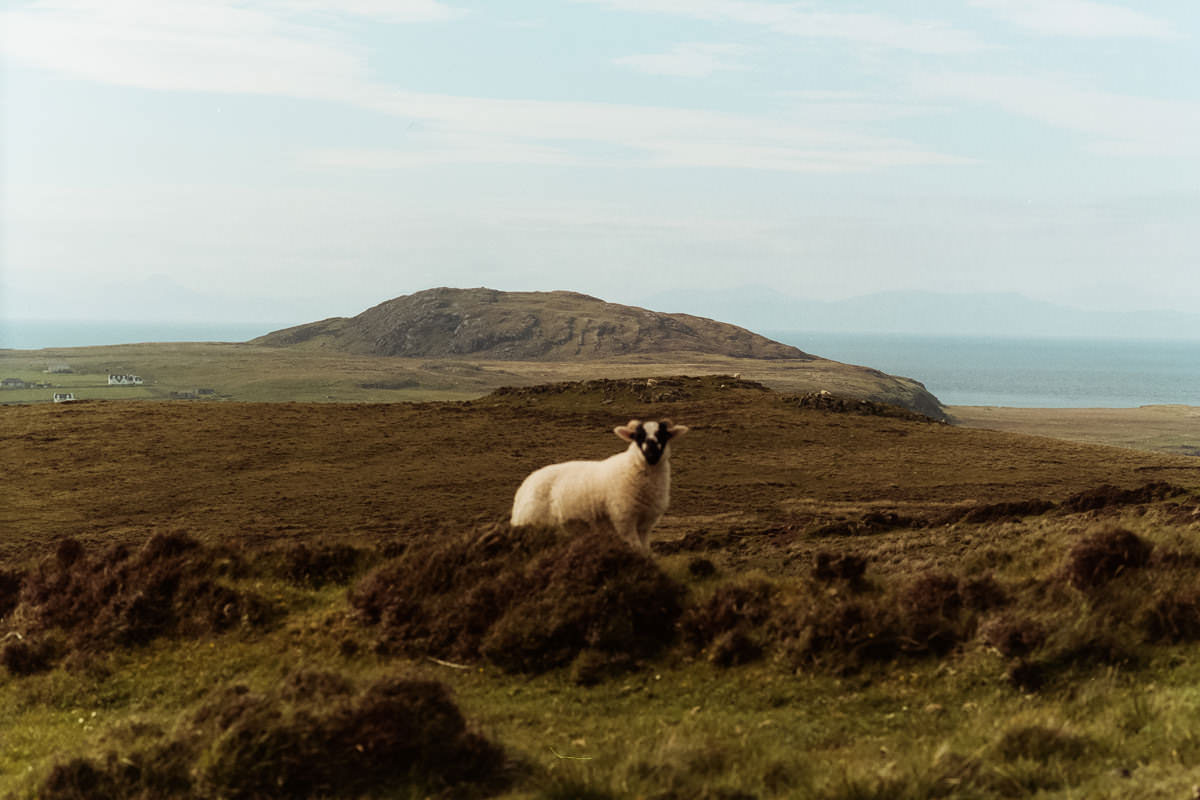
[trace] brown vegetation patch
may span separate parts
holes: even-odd
[[[814,553],[813,576],[817,580],[826,582],[842,580],[856,585],[861,582],[867,566],[867,558],[860,556],[843,553],[838,553],[822,550]]]
[[[1056,504],[1052,501],[1041,499],[1004,502],[980,505],[963,512],[955,511],[948,514],[945,519],[945,523],[978,524],[1024,518],[1030,516],[1039,516],[1055,508]]]
[[[981,504],[965,510],[957,509],[950,511],[937,521],[942,524],[981,524],[1014,520],[1032,516],[1040,516],[1055,510],[1065,513],[1079,513],[1133,505],[1144,505],[1187,493],[1186,490],[1163,481],[1155,481],[1133,489],[1122,489],[1112,484],[1105,484],[1070,496],[1060,503],[1041,498]],[[1194,521],[1194,507],[1186,507],[1187,521]],[[1174,508],[1184,508],[1179,503]]]
[[[207,547],[184,533],[155,534],[136,550],[117,545],[97,554],[89,553],[78,541],[68,539],[60,541],[55,552],[24,576],[17,603],[8,614],[29,641],[24,644],[30,653],[48,652],[37,643],[56,630],[63,633],[72,649],[92,650],[143,644],[162,635],[203,635],[241,626],[257,627],[271,623],[279,612],[257,594],[236,589],[219,579],[231,577],[242,568],[239,559],[228,551]],[[22,663],[16,652],[5,663]]]
[[[499,387],[487,397],[497,399],[563,397],[594,397],[607,404],[616,402],[655,403],[672,403],[701,399],[734,390],[740,390],[766,394],[772,391],[763,384],[725,375],[708,376],[681,376],[570,381],[524,386]]]
[[[700,529],[686,532],[682,537],[672,540],[661,540],[651,542],[651,548],[654,553],[664,555],[669,555],[681,552],[712,551],[723,550],[736,547],[743,534],[735,530],[714,531],[706,529]]]
[[[1046,640],[1046,632],[1040,624],[1028,618],[1016,615],[1002,615],[990,619],[981,624],[979,631],[980,639],[987,645],[994,648],[1005,657],[1024,657],[1039,647]]]
[[[1064,577],[1070,585],[1078,589],[1088,589],[1103,585],[1125,571],[1145,566],[1150,557],[1152,545],[1132,532],[1118,527],[1109,527],[1085,537],[1072,548],[1063,569]]]
[[[1142,614],[1140,621],[1140,626],[1150,641],[1160,642],[1165,641],[1175,643],[1200,640],[1200,588],[1188,586],[1163,592],[1154,598]]]
[[[275,695],[259,695],[239,686],[223,690],[191,717],[173,739],[133,753],[111,753],[101,761],[76,758],[53,769],[37,795],[44,800],[105,797],[262,798],[356,797],[401,791],[417,796],[471,797],[494,793],[505,785],[508,767],[503,751],[470,729],[442,683],[388,677],[358,693],[340,676],[316,673],[301,676]]]
[[[283,549],[281,556],[281,576],[292,583],[318,588],[327,584],[347,584],[361,570],[368,559],[368,551],[345,544],[336,544],[296,542]]]
[[[889,661],[904,657],[943,656],[975,635],[979,614],[1007,602],[1007,595],[991,577],[965,580],[948,573],[932,573],[875,594],[846,594],[837,590],[812,595],[806,600],[786,609],[774,623],[775,631],[786,657],[798,666],[808,664],[829,667],[839,671],[853,671],[868,663]]]
[[[1062,505],[1063,509],[1072,512],[1083,512],[1130,505],[1139,505],[1155,502],[1185,493],[1186,490],[1163,481],[1155,481],[1134,489],[1122,489],[1109,483],[1090,490],[1075,494],[1063,501]]]
[[[898,406],[885,403],[833,394],[827,391],[820,391],[797,395],[786,396],[782,398],[783,402],[801,408],[818,410],[831,413],[893,418],[914,421],[928,422],[944,419],[944,413],[939,409],[930,409],[931,414],[927,415]]]
[[[762,646],[752,632],[763,625],[773,614],[773,588],[768,582],[758,581],[747,584],[729,584],[719,587],[706,601],[689,607],[680,618],[679,627],[683,643],[694,652],[703,652],[710,661],[720,666],[732,666],[757,659],[762,653]]]
[[[860,578],[866,561],[856,556],[818,555],[815,579],[790,591],[765,581],[721,585],[704,600],[687,608],[678,622],[683,646],[720,666],[732,666],[755,659],[770,650],[796,667],[813,667],[846,673],[855,671],[868,664],[908,657],[941,656],[975,636],[980,616],[1011,602],[1009,594],[990,576],[963,579],[948,573],[930,573],[894,586],[870,586]]]
[[[20,591],[24,580],[24,574],[15,570],[0,569],[0,620],[15,608],[19,600]]]
[[[929,524],[926,520],[910,517],[889,511],[869,511],[856,518],[839,520],[821,525],[810,531],[809,535],[816,537],[847,536],[857,536],[873,534],[901,528],[924,528]]]
[[[1006,731],[995,745],[997,754],[1006,761],[1015,761],[1021,759],[1044,762],[1054,759],[1074,760],[1085,756],[1096,745],[1086,737],[1070,733],[1062,729],[1040,725],[1024,725]]]
[[[14,639],[7,642],[0,651],[0,662],[12,675],[21,676],[34,674],[51,669],[62,648],[61,643],[53,637],[34,640]]]
[[[484,658],[512,671],[541,671],[570,663],[583,649],[638,658],[652,655],[670,641],[681,609],[682,588],[667,577],[652,560],[610,536],[564,536],[553,530],[498,525],[410,548],[400,558],[371,572],[351,592],[350,601],[366,622],[380,625],[383,646],[454,659]]]

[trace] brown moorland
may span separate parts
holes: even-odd
[[[534,467],[566,458],[600,458],[622,449],[610,428],[632,417],[671,416],[694,430],[678,447],[671,510],[654,534],[662,541],[721,533],[750,553],[807,540],[805,534],[835,522],[888,527],[886,515],[929,521],[982,505],[1033,500],[1056,501],[1106,483],[1127,486],[1161,480],[1191,488],[1200,486],[1200,461],[949,426],[896,410],[884,416],[852,411],[889,408],[853,401],[831,412],[748,381],[719,376],[693,379],[619,380],[508,390],[475,401],[414,404],[320,404],[95,402],[10,407],[0,410],[5,496],[0,521],[8,533],[0,543],[0,558],[9,563],[36,556],[62,537],[88,543],[141,543],[150,533],[182,530],[207,542],[255,545],[320,539],[370,544],[505,518],[516,485]]]
[[[7,718],[0,791],[20,797],[258,796],[633,797],[1025,797],[1178,795],[1200,777],[1200,738],[1190,733],[1199,632],[1200,464],[1195,459],[946,425],[895,407],[819,394],[790,395],[727,376],[595,380],[509,389],[467,402],[376,405],[110,402],[0,408],[0,527],[1,710]],[[603,457],[622,448],[610,428],[631,418],[671,418],[692,430],[673,450],[673,500],[646,557],[615,544],[507,528],[512,493],[527,471],[558,459]]]

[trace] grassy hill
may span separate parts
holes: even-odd
[[[203,399],[260,402],[375,402],[459,400],[481,397],[496,388],[599,377],[622,378],[668,374],[738,374],[788,392],[830,391],[842,395],[903,406],[940,419],[944,415],[940,403],[918,381],[818,358],[744,358],[701,352],[641,353],[607,358],[524,361],[458,357],[450,358],[357,355],[323,347],[275,347],[258,344],[206,343],[165,343],[0,352],[0,375],[35,383],[50,382],[51,389],[0,390],[0,403],[48,402],[55,391],[72,391],[78,399],[166,399],[204,389],[213,390]],[[108,373],[137,374],[147,382],[141,387],[108,387]],[[71,367],[70,374],[45,374],[49,365]]]
[[[0,506],[0,727],[0,796],[308,796],[598,798],[1186,797],[1200,778],[1200,738],[1196,737],[1200,470],[1193,459],[949,426],[870,403],[772,391],[749,381],[719,377],[601,380],[514,389],[463,402],[409,404],[92,402],[0,408],[5,500]],[[667,416],[692,428],[674,450],[672,507],[654,534],[650,559],[609,543],[509,530],[504,522],[515,486],[530,469],[563,458],[602,457],[622,447],[610,430],[620,420]]]
[[[279,347],[301,346],[332,349],[349,353],[385,356],[528,361],[570,361],[634,355],[692,352],[736,358],[812,359],[808,354],[733,325],[684,314],[667,314],[608,302],[576,292],[503,292],[485,288],[469,289],[436,288],[386,301],[351,318],[335,318],[274,332],[251,341],[255,344]]]

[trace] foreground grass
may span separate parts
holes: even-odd
[[[953,664],[908,664],[844,679],[821,675],[791,675],[769,664],[724,671],[705,663],[655,663],[630,676],[587,689],[576,686],[561,672],[533,678],[513,677],[490,668],[459,670],[426,662],[338,658],[315,637],[289,629],[253,642],[226,636],[214,641],[152,646],[133,656],[112,656],[83,675],[62,669],[0,686],[0,712],[7,721],[0,770],[0,791],[6,796],[34,796],[44,775],[67,755],[101,756],[106,750],[129,751],[167,732],[218,688],[235,683],[266,692],[300,668],[334,670],[364,680],[395,672],[446,682],[472,725],[526,766],[522,778],[504,797],[811,797],[816,798],[1025,797],[1182,798],[1200,778],[1200,734],[1194,725],[1200,708],[1195,646],[1170,650],[1135,672],[1108,670],[1077,675],[1070,685],[1042,695],[1025,695],[1000,682],[986,652],[962,657]]]
[[[376,653],[376,629],[353,618],[345,582],[314,589],[283,580],[251,576],[234,583],[280,603],[288,612],[276,626],[191,638],[165,637],[140,646],[74,655],[46,673],[0,677],[0,719],[5,720],[0,762],[0,797],[35,797],[52,768],[78,756],[102,763],[109,752],[123,760],[173,737],[202,707],[233,685],[268,695],[306,671],[336,674],[360,686],[391,676],[445,683],[472,729],[505,748],[514,778],[498,796],[520,798],[710,798],[793,797],[832,800],[939,797],[1182,798],[1200,778],[1200,645],[1129,642],[1131,657],[1123,665],[1077,662],[1057,672],[1039,691],[1026,691],[1005,677],[1006,658],[974,639],[943,657],[902,657],[847,671],[825,667],[798,668],[775,654],[741,666],[721,667],[703,654],[678,647],[592,685],[580,685],[567,667],[536,675],[510,674],[482,660],[459,664],[425,657]],[[1164,529],[1157,515],[1140,510],[1120,520],[1163,547],[1180,543],[1181,531]],[[1033,565],[1037,554],[1018,547],[1005,569],[1013,575],[1051,574],[1056,564]],[[689,581],[692,604],[712,595],[715,588],[756,576],[728,575]],[[1067,533],[1081,521],[1067,517],[1055,532],[1052,520],[1044,520],[1036,538]],[[668,574],[687,580],[686,556],[659,559]],[[377,796],[415,797],[402,787]]]
[[[406,406],[110,403],[4,409],[1,434],[12,491],[0,508],[0,797],[103,797],[87,780],[139,779],[120,796],[159,797],[142,778],[187,782],[191,797],[281,796],[235,779],[249,764],[280,772],[350,762],[416,716],[362,700],[376,687],[406,686],[440,697],[444,686],[468,728],[506,754],[495,781],[436,787],[395,775],[340,795],[389,797],[640,798],[1185,798],[1200,778],[1200,545],[1200,483],[1193,460],[967,430],[904,417],[824,410],[719,379],[678,385],[679,398],[653,405],[610,384],[500,396],[471,404]],[[603,457],[612,421],[632,418],[671,417],[696,427],[677,455],[672,512],[658,529],[652,557],[545,531],[515,531],[500,522],[518,476],[565,453]],[[658,599],[657,627],[636,625],[643,598]],[[348,708],[354,723],[382,719],[382,738],[343,723]],[[365,766],[387,768],[392,751]]]

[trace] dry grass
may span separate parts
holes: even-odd
[[[1200,419],[1200,408],[1189,406],[1173,406],[1159,405],[1125,409],[1092,408],[1036,409],[994,407],[952,407],[947,410],[957,422],[965,426],[1090,443],[1192,456],[1200,456],[1200,436],[1197,432]]]

